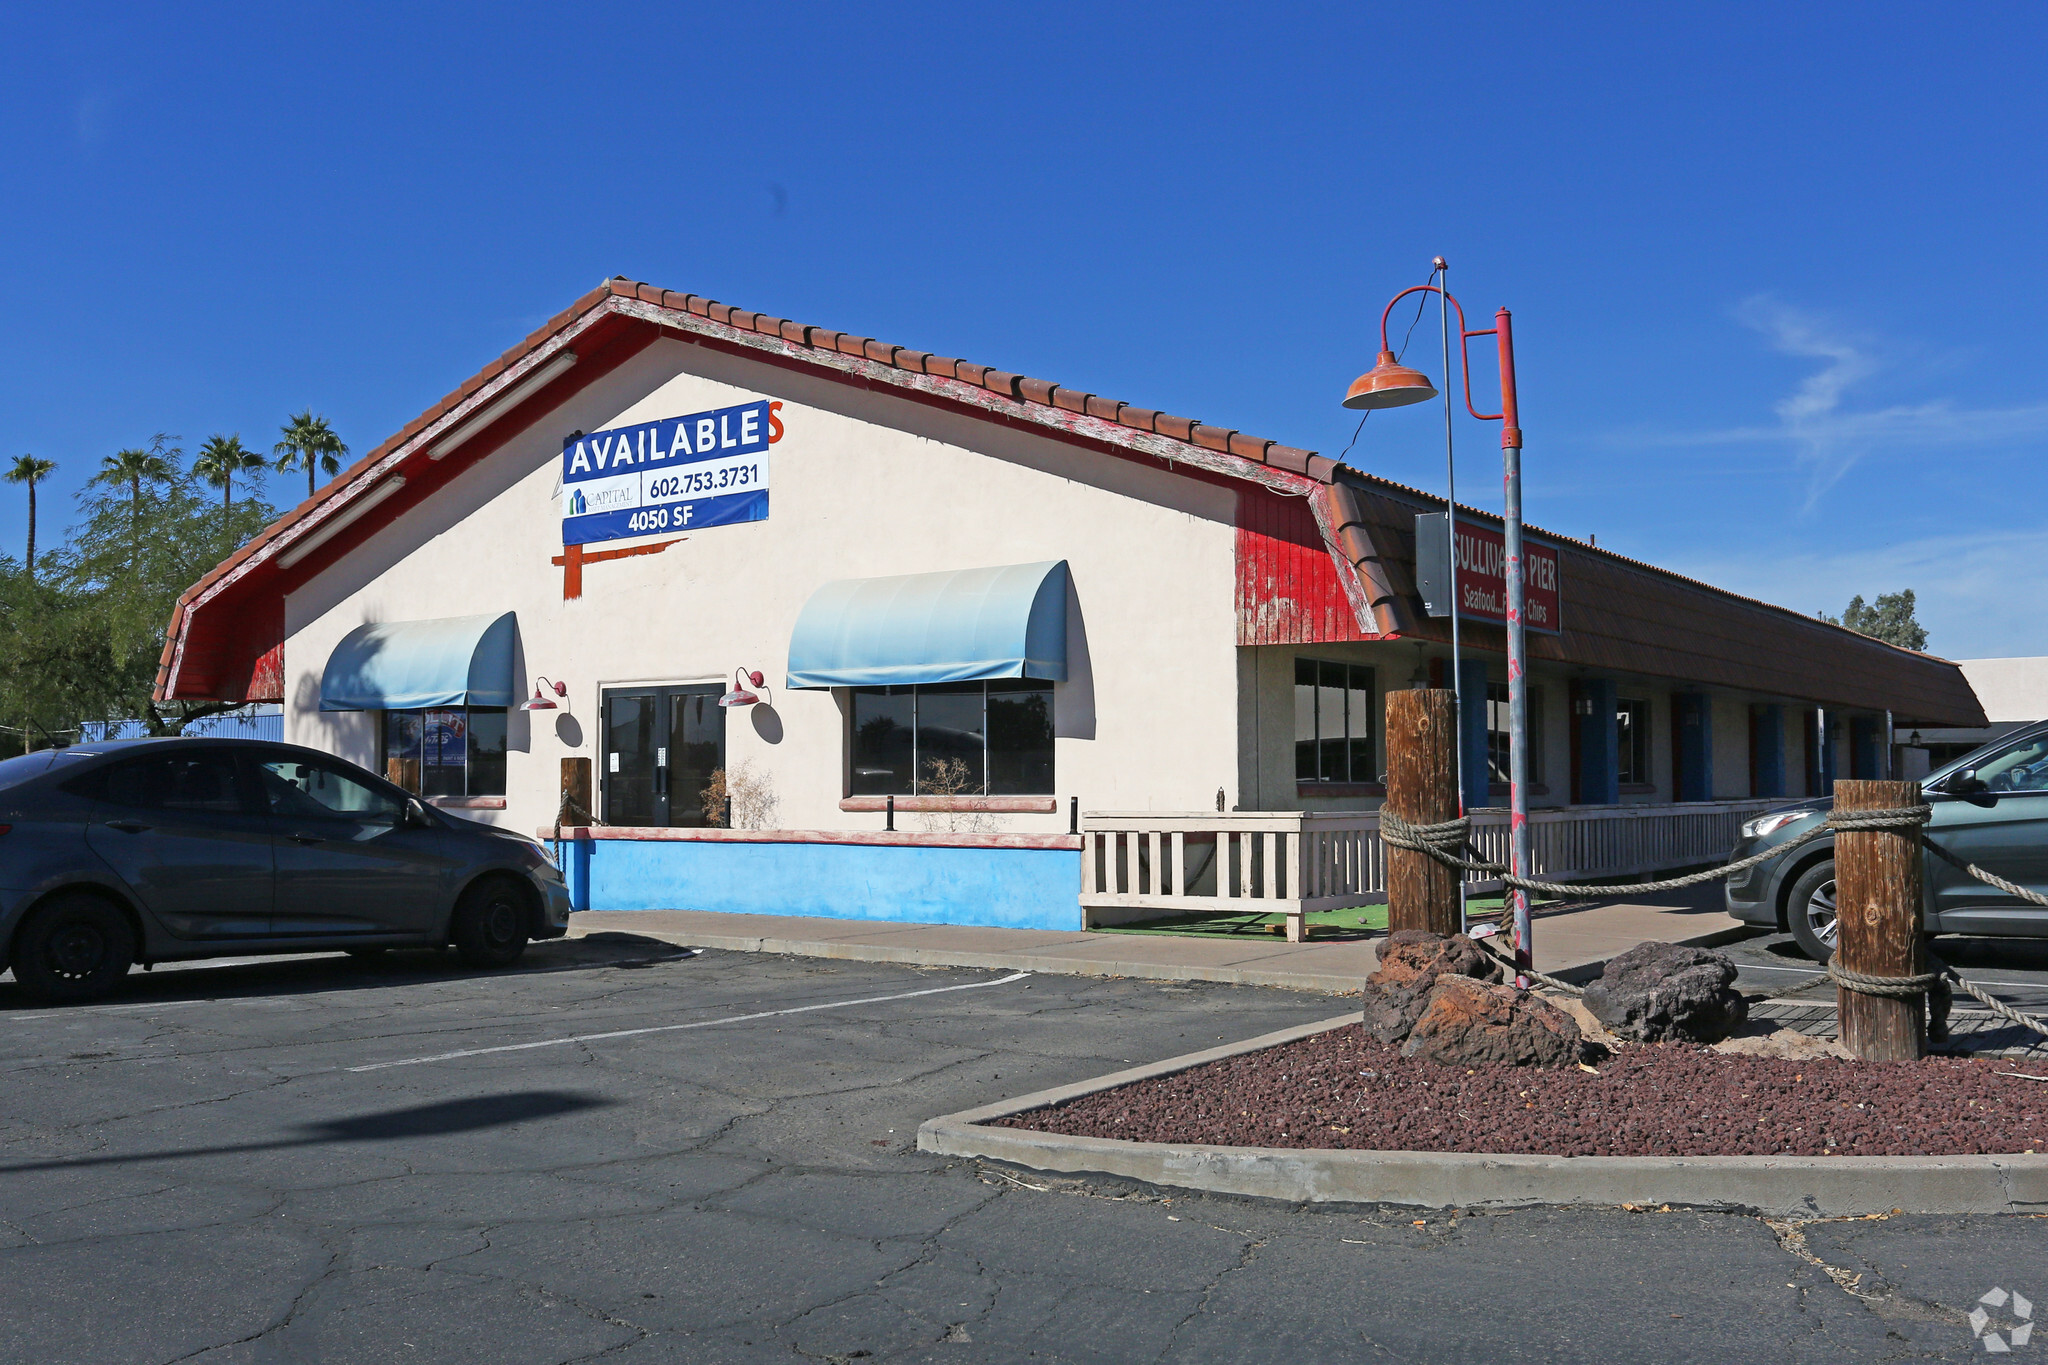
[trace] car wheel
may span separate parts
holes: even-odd
[[[132,966],[136,950],[135,935],[126,917],[118,908],[96,895],[70,892],[53,897],[28,915],[14,942],[12,967],[23,993],[42,1003],[73,1003],[96,998],[113,990]]]
[[[528,911],[525,898],[515,884],[505,878],[492,878],[469,888],[459,900],[451,920],[450,937],[462,961],[470,967],[495,968],[509,966],[522,955],[528,940]]]
[[[1791,932],[1800,946],[1815,962],[1824,964],[1830,960],[1835,950],[1838,928],[1836,873],[1832,859],[1815,864],[1794,882],[1787,899],[1787,922]]]

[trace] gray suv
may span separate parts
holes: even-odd
[[[2048,892],[2048,721],[2009,734],[1931,773],[1922,785],[1933,814],[1925,834],[1950,852],[2032,890]],[[1809,955],[1823,963],[1833,955],[1837,929],[1833,837],[1828,835],[1726,882],[1727,913],[1738,919],[1790,931]],[[2048,911],[1997,891],[1938,858],[1923,857],[1924,927],[1929,934],[2048,937]],[[1782,807],[1747,822],[1731,857],[1738,859],[1790,841],[1825,819],[1832,800],[1819,798]]]
[[[313,749],[261,741],[166,738],[43,751],[0,761],[0,963],[31,998],[54,1002],[84,1000],[110,991],[133,965],[180,959],[339,950],[370,955],[390,948],[451,945],[473,967],[504,967],[517,960],[529,939],[564,935],[571,903],[558,870],[536,840],[444,815],[364,769]]]

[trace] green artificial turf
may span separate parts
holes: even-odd
[[[1285,915],[1234,912],[1190,914],[1097,928],[1094,932],[1225,938],[1236,937],[1277,937],[1285,934]],[[1386,931],[1388,911],[1385,902],[1358,907],[1311,913],[1306,917],[1310,936],[1336,938]],[[1467,914],[1476,917],[1499,915],[1505,903],[1499,894],[1468,898]],[[1546,902],[1536,901],[1532,907],[1541,908]]]

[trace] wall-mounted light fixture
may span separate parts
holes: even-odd
[[[733,688],[719,698],[718,703],[721,707],[737,707],[752,706],[764,700],[751,688],[766,691],[763,673],[757,670],[751,671],[741,668],[735,670],[735,680]]]
[[[558,708],[558,703],[546,694],[542,685],[546,684],[556,697],[566,697],[567,691],[565,684],[546,679],[544,675],[536,679],[533,697],[520,705],[518,709],[531,712]]]

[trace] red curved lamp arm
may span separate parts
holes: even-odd
[[[1405,289],[1391,300],[1383,312],[1381,328],[1382,351],[1389,351],[1387,326],[1393,307],[1410,294],[1420,292],[1437,293],[1443,296],[1458,313],[1461,339],[1460,364],[1464,379],[1465,400],[1470,414],[1478,420],[1507,420],[1506,408],[1514,407],[1514,391],[1511,346],[1502,327],[1480,330],[1469,329],[1461,302],[1437,285],[1426,284]],[[1469,366],[1466,357],[1466,345],[1471,338],[1490,335],[1503,337],[1497,345],[1501,355],[1504,407],[1503,413],[1487,414],[1478,412],[1472,401]],[[1505,318],[1507,312],[1503,308],[1499,317]]]

